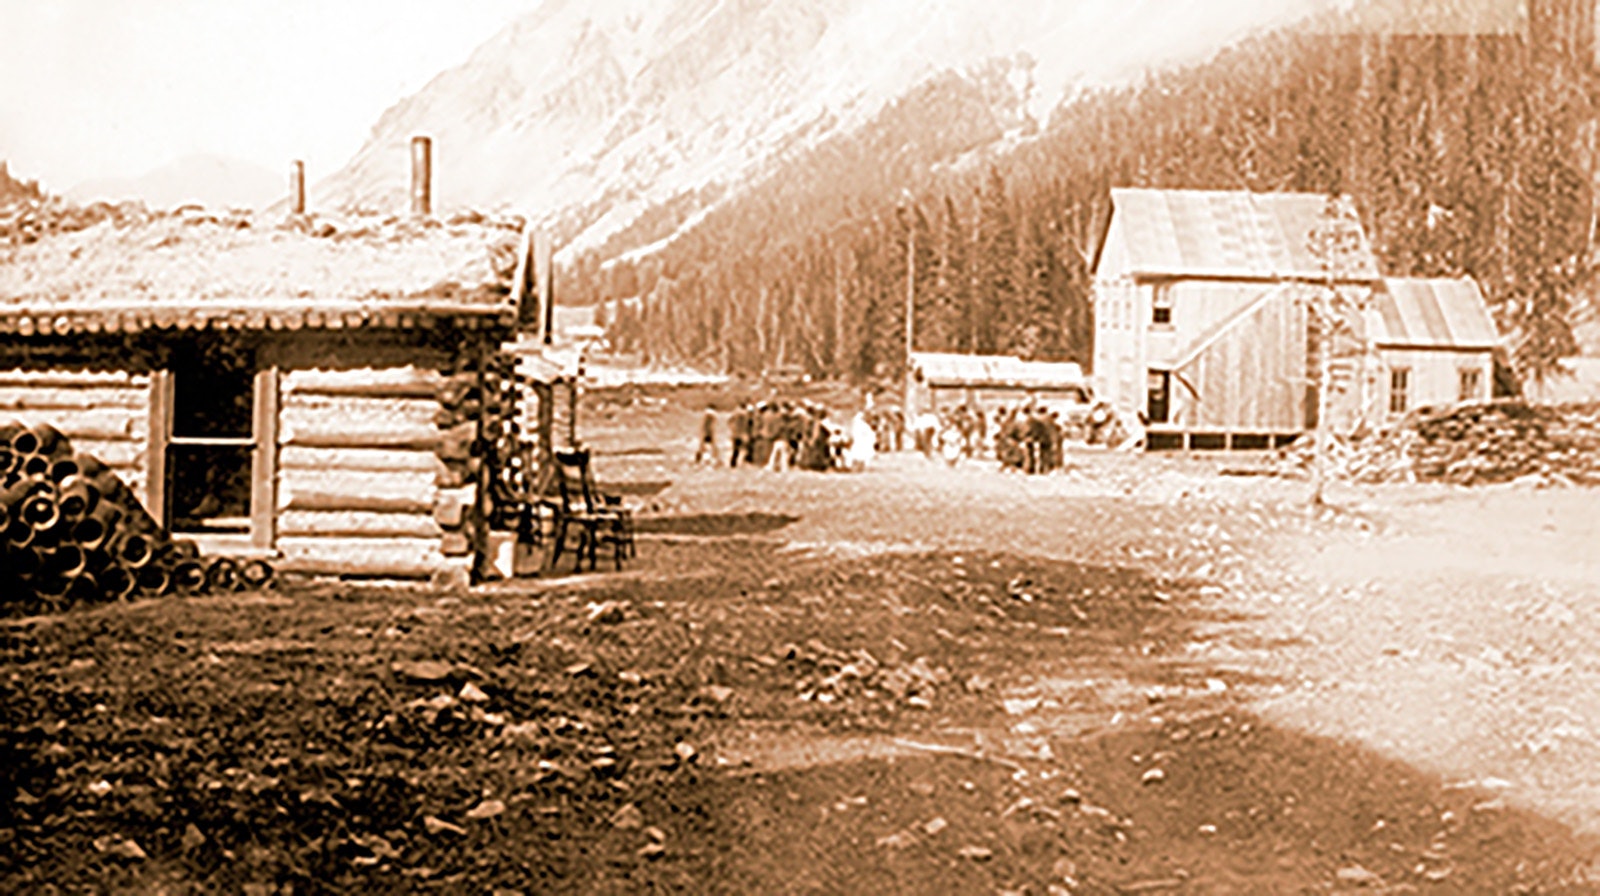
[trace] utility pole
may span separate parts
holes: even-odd
[[[906,212],[907,234],[906,288],[905,303],[905,409],[906,426],[911,426],[918,411],[915,402],[913,363],[914,339],[914,329],[916,230],[915,202],[909,191],[901,189],[902,209]]]

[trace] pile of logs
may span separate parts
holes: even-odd
[[[492,505],[518,502],[530,484],[527,480],[532,472],[527,463],[530,445],[523,440],[519,419],[519,398],[513,357],[497,353],[483,360],[481,367],[465,369],[446,375],[438,393],[440,407],[434,421],[443,432],[438,455],[452,482],[478,479],[488,484]]]
[[[0,612],[46,612],[74,604],[169,594],[191,594],[264,586],[272,577],[272,568],[262,560],[241,563],[228,557],[203,560],[193,542],[173,539],[149,514],[118,476],[95,458],[74,452],[67,437],[47,423],[28,427],[13,423],[0,426],[0,596]]]
[[[1339,460],[1344,474],[1359,481],[1429,481],[1468,485],[1492,484],[1522,480],[1554,485],[1600,485],[1600,404],[1533,405],[1516,399],[1435,408],[1419,408],[1389,430],[1356,443]]]

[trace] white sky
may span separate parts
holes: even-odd
[[[290,159],[304,159],[312,182],[336,170],[357,150],[382,111],[456,63],[523,11],[538,7],[535,0],[0,0],[0,155],[18,175],[39,179],[55,193],[91,178],[135,176],[192,153],[209,153],[254,161],[274,171],[286,171]]]

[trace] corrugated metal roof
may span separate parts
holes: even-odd
[[[429,326],[450,319],[497,325],[514,317],[509,288],[516,262],[520,235],[516,223],[475,219],[445,222],[394,217],[247,219],[167,215],[131,221],[106,221],[80,230],[53,234],[25,245],[0,246],[0,332],[24,335],[89,332],[135,332],[147,329],[277,329]]]
[[[1377,345],[1464,348],[1491,348],[1499,344],[1499,336],[1482,293],[1475,281],[1468,278],[1453,279],[1389,278],[1384,281],[1384,288],[1375,293],[1373,312],[1370,316],[1374,341]]]
[[[923,352],[912,354],[913,367],[921,375],[922,381],[932,386],[987,388],[1050,389],[1085,388],[1086,382],[1080,366],[1072,362],[1050,362],[1028,361],[1011,356],[987,355],[971,355]]]
[[[1113,189],[1113,205],[1127,250],[1129,270],[1132,275],[1239,277],[1258,279],[1313,279],[1325,276],[1308,243],[1326,208],[1327,197],[1317,194],[1187,190]],[[1376,279],[1379,269],[1369,250],[1364,248],[1353,278]]]

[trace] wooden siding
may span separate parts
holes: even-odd
[[[1295,432],[1304,427],[1306,311],[1286,293],[1269,298],[1202,344],[1191,359],[1173,371],[1170,424],[1175,428],[1193,430]]]
[[[1389,414],[1389,371],[1401,367],[1410,369],[1407,410],[1427,405],[1450,405],[1460,402],[1460,370],[1471,369],[1479,370],[1479,394],[1472,400],[1486,400],[1490,397],[1492,366],[1490,353],[1486,351],[1451,351],[1447,350],[1382,348],[1380,352],[1383,370],[1377,395],[1379,412],[1385,417],[1392,418],[1397,415]]]
[[[447,530],[434,518],[443,497],[437,481],[444,468],[434,452],[440,441],[435,416],[440,406],[432,395],[440,379],[434,371],[414,368],[340,370],[298,370],[285,373],[282,380],[278,466],[278,548],[286,568],[321,573],[423,578],[462,563],[443,554],[440,544]]]
[[[1148,304],[1148,287],[1140,287],[1128,281],[1104,280],[1095,284],[1095,312],[1096,318],[1095,355],[1091,379],[1096,397],[1129,414],[1143,409],[1143,368],[1140,327]]]
[[[135,494],[144,495],[148,474],[146,455],[150,396],[148,375],[121,372],[0,370],[0,421],[14,420],[29,425],[49,423],[67,435],[75,451],[96,457],[117,473]]]

